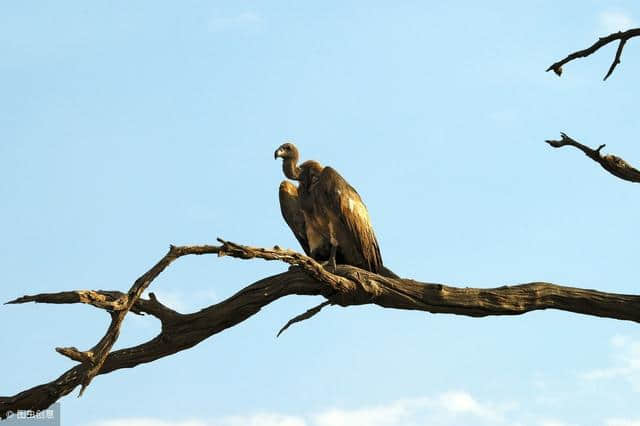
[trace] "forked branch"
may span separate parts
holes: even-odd
[[[140,314],[150,314],[162,322],[161,333],[154,338],[137,346],[109,352],[118,335],[112,324],[107,333],[113,333],[108,343],[93,350],[83,352],[73,348],[65,348],[59,351],[80,363],[52,381],[26,390],[9,397],[0,397],[0,417],[5,417],[8,411],[45,409],[78,386],[86,387],[87,379],[123,368],[130,368],[191,348],[209,337],[246,320],[271,302],[288,295],[322,295],[327,301],[292,319],[285,327],[313,316],[329,303],[341,306],[375,304],[381,307],[481,317],[491,315],[517,315],[540,309],[557,309],[589,315],[640,322],[640,296],[615,294],[539,282],[485,289],[453,287],[441,284],[418,282],[410,279],[390,278],[349,266],[341,265],[333,272],[326,271],[314,260],[300,253],[275,247],[270,249],[248,247],[220,240],[221,246],[192,246],[174,247],[152,268],[135,282],[129,292],[80,290],[20,297],[8,303],[85,303],[107,311],[118,317],[130,311]],[[244,259],[258,258],[283,261],[294,266],[286,272],[268,277],[249,285],[224,301],[190,314],[179,313],[166,307],[150,292],[149,299],[140,297],[142,290],[176,258],[191,254],[218,254]]]
[[[621,55],[625,45],[628,40],[633,37],[640,36],[640,28],[636,28],[625,31],[620,31],[598,39],[593,45],[585,49],[574,52],[563,59],[551,65],[546,71],[553,71],[556,75],[561,76],[563,71],[562,67],[567,63],[578,58],[581,58],[589,56],[597,51],[604,46],[615,41],[619,41],[618,47],[615,54],[613,61],[604,79],[605,81],[613,72],[617,65],[621,63]]]
[[[566,146],[572,146],[580,150],[590,158],[598,163],[607,171],[613,175],[621,179],[632,182],[640,182],[640,170],[633,167],[621,158],[614,155],[601,155],[600,150],[606,146],[605,144],[600,145],[597,149],[593,149],[578,142],[564,133],[561,133],[561,140],[546,140],[545,142],[555,148]]]

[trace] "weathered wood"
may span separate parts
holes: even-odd
[[[620,41],[613,61],[608,70],[608,71],[603,80],[606,80],[613,72],[617,65],[621,63],[621,55],[625,45],[628,40],[633,37],[640,36],[640,28],[636,28],[625,31],[619,31],[598,39],[593,45],[585,49],[574,52],[568,55],[563,59],[551,65],[546,71],[553,71],[556,75],[561,76],[563,71],[562,66],[571,61],[579,58],[583,58],[589,56],[597,51],[604,46],[615,41]]]
[[[587,156],[602,166],[606,171],[615,176],[626,181],[640,183],[640,171],[632,166],[620,157],[613,155],[601,155],[600,150],[606,146],[605,144],[600,145],[597,149],[593,149],[580,143],[563,133],[561,133],[561,140],[546,140],[545,142],[555,148],[566,146],[572,146],[582,151]]]
[[[311,258],[291,250],[254,248],[223,241],[221,246],[195,246],[173,247],[168,254],[174,258],[162,260],[151,269],[155,272],[143,275],[149,282],[176,258],[189,254],[215,253],[244,259],[259,258],[286,262],[294,266],[289,271],[265,278],[250,285],[223,301],[191,314],[178,313],[161,304],[151,292],[149,299],[137,297],[130,306],[130,310],[151,315],[161,320],[162,330],[158,336],[140,345],[108,353],[95,375],[106,374],[119,369],[135,367],[192,347],[204,340],[247,319],[275,300],[290,295],[319,295],[325,297],[328,303],[342,306],[372,304],[387,308],[418,310],[434,313],[446,313],[476,317],[495,315],[518,315],[541,309],[556,309],[588,315],[640,322],[640,296],[608,293],[539,282],[483,289],[477,288],[461,288],[440,284],[381,276],[355,267],[340,265],[334,273],[327,271]],[[67,355],[82,362],[51,382],[31,388],[10,397],[0,397],[0,416],[6,416],[7,411],[26,410],[43,410],[84,383],[88,369],[95,368],[92,360],[86,360],[82,352],[68,348]],[[22,297],[8,303],[86,303],[112,312],[113,303],[131,294],[114,291],[83,291],[42,294]],[[325,303],[295,318],[290,323],[306,319],[317,313]]]

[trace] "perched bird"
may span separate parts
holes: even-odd
[[[298,159],[298,152],[294,144],[284,144],[274,153],[274,158],[283,158],[283,171],[286,177],[299,182],[298,188],[288,180],[282,181],[279,188],[279,197],[281,210],[283,217],[306,254],[321,262],[329,259],[330,249],[329,240],[324,240],[319,230],[314,229],[313,222],[305,217],[302,205],[304,199],[308,210],[311,211],[309,191],[311,184],[316,182],[322,168],[317,162],[307,161],[299,167],[297,163]]]
[[[275,151],[274,158],[283,158],[283,171],[286,177],[299,182],[297,189],[290,181],[283,181],[280,185],[279,194],[281,210],[284,218],[306,253],[313,258],[320,261],[326,261],[335,268],[336,262],[352,265],[377,273],[383,270],[382,260],[378,244],[370,220],[368,212],[359,195],[336,170],[330,167],[322,167],[317,161],[307,161],[298,166],[299,154],[297,148],[292,143],[285,143]]]

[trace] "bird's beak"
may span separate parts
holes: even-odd
[[[274,159],[278,159],[277,158],[282,156],[282,151],[279,147],[274,153]]]

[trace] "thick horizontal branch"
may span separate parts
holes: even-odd
[[[600,150],[606,146],[605,144],[600,145],[597,149],[593,149],[580,143],[563,133],[561,133],[561,140],[546,140],[545,142],[555,148],[566,146],[572,146],[580,150],[590,158],[598,163],[607,171],[613,175],[621,179],[632,182],[640,182],[640,170],[633,167],[621,158],[614,155],[601,155]]]
[[[604,46],[615,41],[620,41],[613,61],[604,79],[605,81],[613,72],[617,65],[621,63],[621,55],[625,45],[628,40],[633,37],[640,36],[640,28],[635,28],[623,32],[621,31],[600,38],[591,46],[585,49],[574,52],[563,59],[551,65],[546,71],[554,71],[555,75],[562,76],[562,66],[575,59],[589,56],[597,51]]]
[[[334,273],[314,269],[317,262],[299,253],[280,249],[259,249],[223,242],[223,246],[210,252],[242,258],[261,258],[269,260],[282,260],[297,265],[286,272],[263,279],[246,287],[228,299],[191,314],[183,314],[172,311],[155,301],[138,298],[134,304],[140,312],[147,312],[158,317],[163,325],[159,335],[143,344],[109,353],[97,374],[106,374],[118,369],[135,367],[192,347],[204,340],[247,319],[272,302],[287,295],[319,295],[325,297],[326,302],[293,319],[290,324],[311,317],[327,304],[352,305],[375,304],[381,307],[481,317],[492,315],[517,315],[541,309],[556,309],[589,315],[640,322],[640,296],[607,293],[540,282],[486,289],[457,287],[382,276],[350,266],[340,265]],[[10,397],[0,397],[0,416],[19,409],[42,410],[83,383],[84,363],[72,368],[53,381],[24,391]],[[77,292],[62,292],[57,296],[49,294],[22,297],[13,302],[77,303],[80,296],[72,294]],[[118,298],[118,292],[102,292],[96,295],[109,295],[108,302]],[[73,357],[83,357],[72,350],[67,352]],[[184,254],[197,254],[184,247]]]

